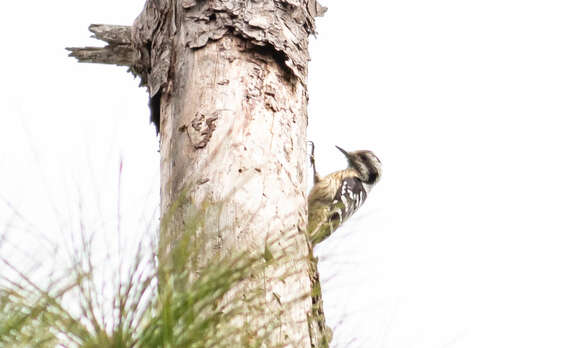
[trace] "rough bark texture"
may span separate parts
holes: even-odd
[[[167,83],[169,77],[170,57],[175,46],[171,44],[171,40],[178,31],[184,35],[181,43],[190,48],[199,48],[205,46],[209,40],[217,40],[229,32],[248,39],[255,45],[272,48],[282,55],[284,62],[304,85],[307,74],[308,50],[308,36],[315,33],[314,17],[324,14],[325,9],[314,0],[257,0],[253,1],[239,0],[160,0],[156,1],[148,0],[144,10],[134,23],[133,40],[145,61],[150,60],[150,71],[144,73],[151,96],[155,95],[163,85]]]
[[[311,305],[308,298],[296,299],[310,293],[310,281],[308,275],[308,250],[305,235],[298,232],[306,229],[306,175],[304,171],[306,116],[306,91],[300,82],[268,55],[246,41],[232,36],[225,36],[221,40],[209,42],[203,50],[192,50],[185,46],[175,48],[181,60],[171,84],[172,94],[163,93],[161,100],[161,145],[162,211],[167,212],[172,204],[185,189],[194,206],[200,207],[207,202],[216,207],[205,216],[204,237],[210,240],[210,251],[226,255],[238,250],[248,249],[257,253],[263,252],[267,243],[277,241],[269,247],[274,255],[291,255],[288,262],[256,276],[255,282],[261,286],[266,298],[265,307],[273,309],[268,313],[248,314],[248,322],[255,322],[279,320],[283,324],[272,345],[291,344],[300,347],[309,346],[308,315]],[[282,281],[281,274],[293,274]],[[280,314],[280,301],[286,310]]]
[[[151,100],[152,118],[161,134],[161,208],[164,215],[181,193],[185,192],[192,209],[208,202],[220,208],[205,217],[214,254],[247,249],[262,253],[269,242],[274,254],[290,255],[291,261],[284,266],[268,270],[257,278],[248,281],[263,288],[267,307],[274,309],[283,303],[290,309],[280,314],[281,327],[271,346],[323,347],[327,345],[328,336],[322,311],[320,295],[300,297],[320,288],[316,265],[303,232],[306,228],[306,127],[308,36],[314,33],[314,18],[326,10],[314,0],[148,0],[143,11],[132,27],[129,41],[126,26],[92,26],[90,31],[110,45],[101,49],[71,49],[71,54],[82,61],[126,65],[136,74],[148,88]],[[291,278],[279,282],[280,274],[291,274]],[[174,220],[186,219],[188,214],[177,214]],[[267,313],[261,313],[262,320],[270,320]]]

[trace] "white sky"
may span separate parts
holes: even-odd
[[[576,1],[551,0],[455,1],[412,0],[366,1],[357,8],[351,0],[326,1],[329,11],[318,23],[319,38],[311,41],[309,138],[316,142],[320,171],[329,172],[346,165],[334,144],[350,149],[372,148],[383,161],[385,175],[360,212],[347,225],[319,247],[327,318],[335,333],[334,347],[456,347],[461,348],[580,347],[580,68],[580,4]],[[89,45],[87,26],[91,23],[130,24],[142,8],[143,0],[62,1],[56,2],[9,2],[0,13],[2,40],[0,99],[3,129],[0,144],[0,231],[23,241],[14,247],[40,262],[45,260],[37,251],[41,237],[19,232],[25,227],[7,210],[3,201],[8,201],[40,232],[51,237],[78,227],[79,196],[87,227],[115,220],[119,160],[123,158],[121,213],[124,230],[141,234],[158,202],[159,184],[157,142],[152,125],[148,124],[147,95],[123,68],[79,64],[67,57],[63,47]]]

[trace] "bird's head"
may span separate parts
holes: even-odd
[[[335,147],[344,154],[348,161],[350,167],[351,167],[358,171],[361,179],[364,183],[372,185],[376,183],[380,179],[382,171],[381,168],[381,162],[377,156],[372,152],[368,150],[362,150],[351,152],[346,151],[338,146]]]

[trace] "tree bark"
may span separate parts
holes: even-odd
[[[304,171],[306,116],[306,91],[297,79],[293,78],[269,55],[265,55],[244,40],[233,36],[225,36],[218,41],[210,42],[202,49],[177,48],[176,52],[179,69],[171,83],[172,91],[161,95],[161,146],[162,212],[166,213],[185,189],[196,210],[208,202],[216,207],[203,217],[204,223],[203,238],[209,239],[211,252],[228,255],[233,251],[247,249],[261,254],[269,241],[276,241],[279,248],[292,256],[292,262],[279,266],[292,268],[269,270],[256,279],[256,284],[261,284],[268,300],[267,307],[278,308],[280,300],[288,311],[281,313],[282,329],[276,345],[280,343],[297,343],[297,347],[305,347],[308,334],[306,323],[310,305],[307,299],[296,301],[301,295],[308,294],[310,289],[307,267],[308,250],[305,235],[298,232],[306,230],[306,175]],[[294,275],[281,282],[275,278],[284,273]],[[269,245],[273,253],[279,255],[275,246]],[[192,214],[183,213],[183,219],[188,219]],[[175,221],[179,226],[187,221]]]
[[[314,17],[325,12],[315,0],[282,0],[260,1],[232,0],[148,0],[143,11],[132,26],[129,45],[125,26],[92,26],[90,31],[110,45],[99,50],[88,48],[72,48],[70,53],[81,61],[126,65],[148,88],[151,100],[152,119],[160,132],[161,174],[161,216],[168,213],[181,194],[185,195],[187,204],[181,212],[171,217],[173,226],[183,226],[190,213],[208,203],[213,206],[204,217],[205,234],[211,246],[207,251],[213,255],[228,254],[236,250],[248,250],[261,254],[267,247],[275,255],[285,255],[290,261],[268,269],[244,286],[263,288],[266,308],[286,307],[285,311],[260,312],[261,320],[280,320],[280,328],[270,342],[270,346],[322,347],[327,345],[329,334],[324,323],[316,264],[306,234],[306,156],[308,36],[314,33]],[[161,231],[160,244],[168,247],[160,253],[170,254],[172,234],[170,229]],[[290,274],[290,278],[280,279],[280,274]],[[259,313],[248,313],[250,321]]]

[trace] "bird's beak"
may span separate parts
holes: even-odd
[[[342,152],[347,158],[350,158],[350,154],[345,150],[338,146],[335,146],[338,150]]]

